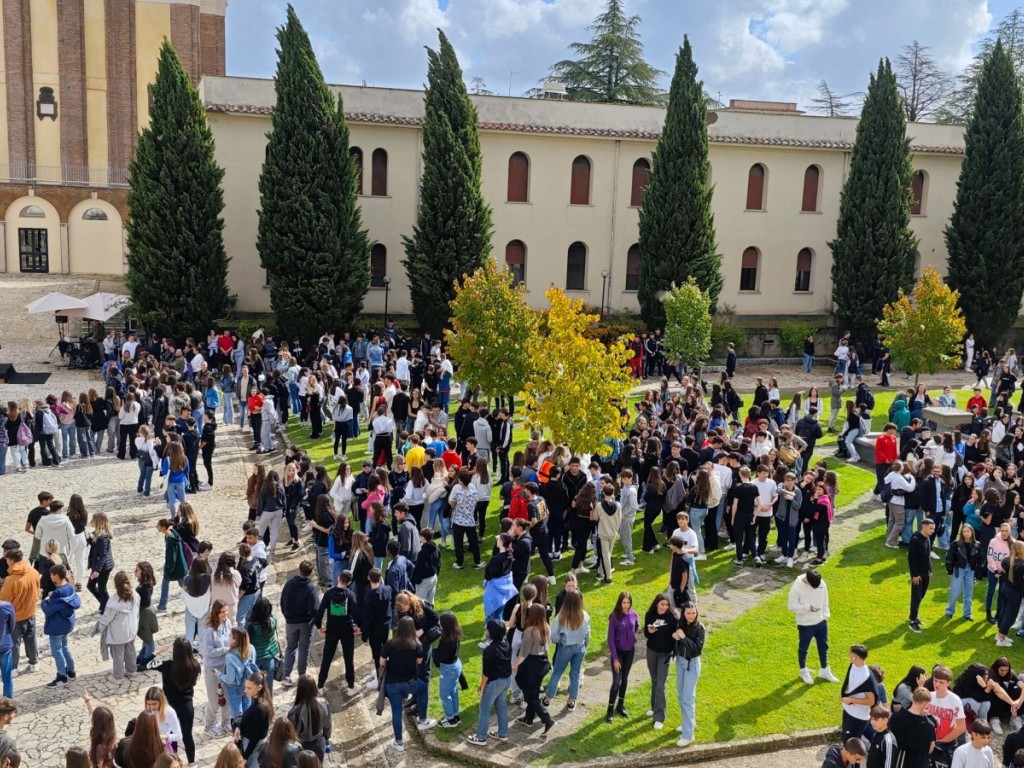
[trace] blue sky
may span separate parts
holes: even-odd
[[[626,12],[642,16],[641,32],[649,62],[670,73],[683,34],[689,34],[706,88],[721,99],[758,98],[806,103],[822,78],[839,94],[862,90],[881,56],[896,57],[901,46],[915,39],[928,46],[943,68],[958,73],[976,49],[977,41],[1018,4],[1012,0],[626,0]],[[490,90],[502,93],[520,94],[543,78],[550,64],[565,56],[567,44],[589,37],[585,29],[604,4],[603,0],[294,0],[294,5],[311,38],[328,82],[421,88],[426,73],[423,46],[436,44],[436,28],[442,27],[455,46],[467,79],[481,76]],[[276,64],[274,30],[285,19],[285,0],[231,0],[227,14],[228,74],[271,78]]]

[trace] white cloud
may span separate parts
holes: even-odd
[[[433,37],[435,29],[448,27],[449,19],[446,13],[441,10],[436,0],[404,0],[403,6],[399,12],[398,25],[401,36],[405,42],[412,43],[421,42],[425,36]]]

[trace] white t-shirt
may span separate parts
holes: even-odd
[[[837,359],[845,362],[849,360],[849,346],[840,344],[837,348],[834,354]]]
[[[140,342],[134,341],[127,341],[122,344],[122,356],[127,352],[132,359],[134,359]]]
[[[871,672],[867,665],[856,666],[852,664],[849,669],[849,679],[847,684],[847,688],[843,691],[843,695],[846,696],[863,684],[871,674]],[[843,704],[843,709],[852,717],[865,721],[870,719],[870,707],[859,704]]]
[[[761,507],[755,509],[755,517],[770,517],[773,513],[772,506],[777,495],[777,484],[769,477],[764,480],[756,479],[752,481],[753,485],[758,488]]]
[[[408,358],[401,357],[397,359],[395,366],[395,376],[399,381],[406,382],[410,381],[410,371]]]

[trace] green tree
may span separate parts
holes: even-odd
[[[439,51],[428,49],[428,68],[423,131],[423,173],[420,183],[420,204],[413,236],[403,238],[406,257],[403,263],[407,271],[414,314],[423,329],[439,335],[449,322],[450,306],[458,283],[485,263],[491,252],[491,209],[484,201],[481,191],[482,158],[478,134],[477,113],[468,96],[460,67],[453,48],[444,34],[439,31]]]
[[[980,73],[975,104],[965,132],[965,152],[952,216],[945,232],[948,255],[948,281],[958,291],[968,326],[983,347],[997,343],[1018,317],[1024,287],[1024,122],[1020,84],[1008,53],[998,41]]]
[[[915,285],[911,294],[900,293],[897,300],[883,308],[883,316],[878,325],[884,344],[890,348],[894,362],[915,374],[915,387],[921,373],[935,374],[942,367],[953,368],[959,366],[959,354],[966,327],[963,315],[958,305],[959,295],[946,285],[934,267],[927,267]]]
[[[150,334],[203,335],[234,306],[234,299],[227,287],[228,261],[222,239],[224,198],[221,183],[224,173],[214,160],[214,144],[201,101],[171,44],[165,39],[161,48],[150,110],[150,125],[142,130],[129,170],[126,285],[133,301],[133,311]]]
[[[275,83],[276,103],[271,115],[268,150],[259,181],[260,203],[257,247],[269,280],[271,303],[281,335],[289,339],[296,335],[308,342],[325,329],[339,330],[350,327],[361,311],[370,278],[368,234],[363,230],[357,195],[358,170],[349,152],[349,137],[340,96],[336,103],[324,80],[307,35],[293,8],[289,5],[286,24],[276,32],[280,48]]]
[[[568,48],[577,58],[562,60],[551,67],[551,76],[564,84],[571,101],[656,105],[664,103],[664,94],[658,85],[659,78],[665,74],[648,64],[643,57],[644,50],[638,30],[641,19],[637,16],[625,16],[623,0],[607,0],[604,11],[598,15],[589,29],[593,34],[591,41],[572,43]]]
[[[872,75],[858,126],[849,172],[842,191],[836,239],[829,243],[833,256],[832,276],[833,296],[840,327],[852,330],[859,338],[869,339],[875,336],[875,323],[882,313],[882,308],[896,299],[901,289],[906,290],[912,284],[917,241],[910,230],[911,184],[912,170],[902,100],[888,59],[879,64],[877,74]]]
[[[701,367],[710,356],[712,345],[712,331],[711,300],[708,294],[698,286],[692,275],[683,285],[677,286],[673,283],[670,288],[662,297],[666,319],[664,329],[663,345],[668,358],[679,360],[695,369]]]
[[[639,217],[640,278],[638,296],[644,321],[651,327],[661,326],[665,320],[665,309],[658,296],[674,283],[683,283],[692,276],[701,290],[708,293],[713,313],[722,285],[721,258],[716,249],[711,190],[708,185],[709,163],[705,97],[688,38],[684,38],[684,43],[677,57],[664,127],[653,155],[652,168]]]
[[[1024,10],[1015,7],[978,45],[978,52],[957,79],[957,86],[952,92],[938,115],[939,122],[966,125],[976,102],[976,97],[982,72],[986,61],[999,43],[1010,58],[1018,79],[1024,79]]]
[[[489,259],[458,287],[452,303],[451,329],[444,330],[450,356],[458,366],[460,377],[480,388],[489,396],[514,396],[519,393],[529,375],[536,349],[539,319],[527,302],[525,288],[522,284],[515,284],[512,274],[493,259]]]

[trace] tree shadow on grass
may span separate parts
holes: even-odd
[[[751,725],[767,714],[786,707],[792,702],[806,695],[813,688],[796,679],[789,679],[769,693],[750,700],[745,703],[732,706],[720,715],[716,721],[717,729],[713,740],[719,742],[731,741],[736,737],[736,725]]]

